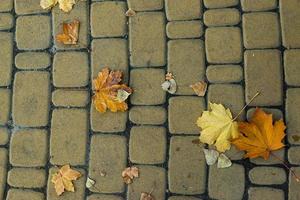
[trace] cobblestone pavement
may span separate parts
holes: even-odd
[[[262,93],[239,119],[250,118],[255,106],[261,106],[274,115],[276,119],[284,117],[288,127],[285,149],[276,152],[277,156],[284,160],[300,174],[300,126],[300,0],[180,0],[79,1],[68,15],[56,7],[51,11],[42,10],[37,0],[1,0],[0,11],[0,200],[122,200],[138,200],[141,192],[150,192],[154,187],[153,196],[158,200],[198,200],[202,199],[237,200],[243,199],[256,200],[300,200],[299,185],[276,158],[265,161],[261,159],[242,160],[243,155],[232,148],[227,155],[234,160],[233,166],[222,170],[206,166],[201,146],[190,144],[200,134],[195,122],[210,101],[224,104],[236,114],[258,90]],[[135,91],[130,99],[129,112],[99,114],[90,102],[92,91],[91,81],[106,64],[112,69],[124,70],[126,80]],[[84,177],[75,182],[76,192],[57,197],[49,178],[58,166],[68,163],[83,173]],[[79,44],[71,47],[59,44],[52,39],[61,29],[61,23],[75,18],[81,22]],[[142,176],[129,186],[125,186],[120,175],[122,170],[129,165],[138,165]],[[160,86],[167,71],[172,71],[179,86],[176,95],[166,94]],[[189,85],[207,78],[209,85],[208,92],[205,98],[195,96]],[[84,187],[87,175],[96,181],[96,187],[89,190]],[[129,7],[138,12],[135,16],[128,18],[124,14]]]

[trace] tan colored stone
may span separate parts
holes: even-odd
[[[21,53],[18,53],[15,58],[15,64],[18,69],[25,69],[23,70],[32,69],[44,69],[50,66],[51,64],[51,59],[49,54],[45,52],[25,52]]]
[[[239,2],[239,0],[220,0],[222,1],[218,0],[204,0],[204,4],[206,8],[211,8],[209,9],[216,8],[222,8],[234,6],[238,4]]]
[[[24,167],[41,167],[46,165],[48,156],[48,135],[46,130],[40,129],[22,129],[14,133],[13,132],[10,142],[10,154],[9,156],[10,162],[13,166]]]
[[[146,11],[155,10],[159,10],[163,8],[163,0],[128,0],[128,7],[136,11]]]
[[[127,158],[127,154],[126,139],[124,136],[110,135],[102,135],[98,134],[92,136],[91,145],[90,157],[89,164],[89,177],[96,181],[95,187],[90,188],[91,192],[112,193],[121,193],[125,190],[125,186],[121,175],[126,166]]]
[[[13,6],[13,0],[2,0],[0,6],[0,12],[7,12],[12,10]]]
[[[202,0],[166,0],[165,3],[167,19],[170,21],[177,20],[187,20],[198,19],[202,17]]]
[[[130,58],[130,62],[133,67],[164,66],[166,63],[166,41],[165,24],[165,20],[164,13],[160,12],[142,12],[137,14],[133,17],[129,17],[129,40]]]
[[[285,198],[284,191],[280,189],[271,188],[265,187],[251,187],[248,191],[248,199],[251,200],[284,200]]]
[[[40,5],[40,0],[13,0],[15,1],[14,5],[16,14],[20,15],[29,14],[45,13],[49,12],[49,9],[42,9],[42,7]]]
[[[264,111],[269,114],[272,114],[273,120],[273,121],[283,119],[283,114],[281,110],[272,108],[260,108]],[[247,119],[249,122],[254,113],[256,109],[257,108],[252,108],[248,110],[247,113]]]
[[[13,16],[9,13],[0,13],[0,28],[1,32],[3,30],[8,30],[12,28],[14,24],[14,20]]]
[[[250,11],[264,11],[271,10],[277,8],[277,0],[241,0],[241,4],[243,11],[249,12]]]
[[[7,124],[10,117],[11,103],[11,90],[7,89],[2,89],[1,87],[0,92],[0,125],[5,125]]]
[[[249,178],[251,182],[255,184],[264,185],[283,184],[286,180],[287,177],[286,176],[285,170],[281,168],[271,167],[255,167],[249,171]]]
[[[243,68],[239,65],[211,65],[207,67],[206,71],[206,75],[209,82],[214,83],[237,83],[242,81],[243,79]]]
[[[46,174],[45,170],[41,169],[29,168],[12,168],[8,173],[8,177],[7,181],[10,186],[20,188],[41,188],[45,186],[46,184]]]
[[[292,169],[296,174],[299,174],[300,172],[300,167],[293,167],[289,172],[289,181],[288,196],[288,200],[298,200],[300,197],[300,191],[298,187],[299,185],[299,181],[297,181],[291,172]]]
[[[202,200],[200,199],[195,197],[183,196],[171,196],[173,197],[169,197],[168,200]]]
[[[130,109],[129,113],[129,117],[130,121],[136,124],[158,125],[165,123],[167,116],[166,108],[165,110],[163,107],[157,106],[134,106]]]
[[[0,145],[6,145],[9,141],[9,134],[10,134],[8,129],[3,127],[0,127]]]
[[[204,24],[207,26],[222,26],[235,25],[239,23],[241,19],[240,13],[237,9],[233,8],[227,8],[225,9],[215,9],[207,10],[204,14]]]
[[[286,122],[288,126],[287,132],[287,136],[289,143],[294,144],[300,144],[300,111],[299,113],[300,107],[300,88],[291,88],[287,90],[286,95],[286,103],[285,108],[286,112],[285,116],[286,118]]]
[[[288,157],[289,163],[296,165],[300,165],[300,156],[299,158],[300,150],[300,146],[292,146],[294,147],[290,147],[288,150]]]
[[[0,32],[0,42],[1,46],[0,51],[0,61],[1,59],[0,66],[0,86],[9,86],[11,83],[12,77],[12,73],[13,53],[13,34],[11,33],[4,32]]]
[[[192,20],[194,21],[174,21],[168,22],[166,29],[167,36],[172,39],[192,38],[197,38],[201,36],[202,36],[204,29],[203,31],[203,26],[202,22],[197,20]]]
[[[52,94],[52,101],[55,106],[60,107],[84,107],[88,104],[89,100],[89,92],[86,90],[73,90],[67,89],[69,90],[61,89],[56,89]]]
[[[49,114],[50,104],[49,106],[50,88],[50,76],[48,72],[17,72],[15,75],[13,93],[12,117],[15,124],[20,126],[29,127],[34,127],[45,126],[48,124]]]
[[[86,151],[88,132],[88,123],[87,114],[86,110],[82,109],[55,109],[52,113],[51,131],[50,142],[50,163],[57,165],[63,165],[67,163],[73,165],[84,165],[86,160]]]
[[[0,165],[0,199],[2,199],[4,198],[4,194],[6,185],[7,169],[7,163],[8,157],[7,153],[8,154],[6,149],[4,148],[0,148],[0,162],[1,160]]]
[[[198,137],[190,136],[184,136],[186,137],[178,136],[171,137],[169,154],[170,156],[168,165],[169,175],[168,173],[169,183],[169,189],[172,193],[192,195],[195,194],[201,194],[205,192],[206,182],[206,164],[203,152],[202,151],[203,145],[201,144],[197,145],[192,143],[193,140],[198,139]]]
[[[6,200],[44,200],[45,198],[44,194],[40,192],[38,192],[31,190],[14,189],[10,189],[8,192]]]
[[[239,160],[243,159],[243,157],[245,154],[245,152],[238,149],[233,145],[231,145],[231,148],[225,152],[225,155],[231,160]]]
[[[300,73],[300,69],[299,65],[300,61],[300,50],[298,49],[294,49],[296,50],[286,50],[284,53],[284,65],[285,77],[285,81],[288,85],[293,86],[300,86],[300,77],[299,79]]]
[[[88,196],[87,200],[123,200],[123,198],[119,196],[113,195],[106,195],[95,194]]]

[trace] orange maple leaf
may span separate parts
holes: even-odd
[[[95,89],[93,98],[93,102],[95,106],[96,110],[97,110],[102,113],[109,109],[113,112],[121,111],[125,111],[128,109],[128,105],[125,101],[127,97],[123,99],[119,99],[117,94],[121,92],[119,91],[127,92],[125,93],[130,94],[132,93],[132,89],[128,87],[128,86],[124,84],[120,84],[120,83],[122,79],[122,72],[120,71],[111,71],[107,68],[103,68],[99,73],[97,78],[93,80],[94,85]]]
[[[276,150],[281,149],[285,145],[281,142],[285,135],[284,131],[286,127],[282,119],[273,123],[272,114],[267,114],[261,109],[257,108],[250,121],[251,122],[239,122],[239,128],[240,134],[238,138],[233,140],[232,143],[240,150],[246,151],[245,158],[255,158],[260,156],[264,158],[265,160],[269,158],[270,152]]]
[[[61,167],[57,173],[53,174],[51,181],[53,183],[54,183],[56,193],[60,196],[65,190],[67,191],[74,192],[75,190],[74,186],[72,182],[73,181],[78,179],[82,175],[78,171],[71,169],[69,165],[65,165]]]
[[[56,38],[57,41],[67,45],[70,44],[77,44],[78,40],[79,30],[79,26],[80,22],[77,20],[73,20],[73,22],[69,23],[63,23],[63,33],[57,35]]]

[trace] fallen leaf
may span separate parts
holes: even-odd
[[[201,81],[192,85],[189,86],[194,90],[194,91],[197,95],[203,97],[205,94],[207,90],[207,83],[205,81]]]
[[[177,87],[176,81],[173,79],[169,79],[171,80],[167,80],[161,85],[163,90],[168,92],[168,93],[172,94],[176,93]]]
[[[165,79],[168,80],[174,79],[174,75],[170,72],[169,72],[165,75]]]
[[[73,44],[77,44],[78,40],[79,32],[79,26],[80,22],[77,20],[73,20],[73,22],[69,23],[63,23],[63,33],[57,35],[56,38],[57,41],[67,45]]]
[[[126,184],[131,184],[134,178],[140,177],[139,176],[139,169],[136,167],[130,167],[126,168],[124,171],[123,169],[122,175],[123,179]]]
[[[272,114],[267,114],[261,109],[257,108],[254,113],[250,121],[251,122],[240,122],[238,127],[240,132],[239,137],[231,142],[240,150],[246,151],[245,158],[250,158],[263,157],[264,159],[268,159],[271,151],[281,149],[285,145],[281,142],[285,135],[284,131],[286,127],[282,119],[273,123]]]
[[[44,9],[50,9],[55,6],[58,2],[58,0],[41,0],[40,2],[40,6]]]
[[[125,15],[128,17],[131,17],[136,15],[136,12],[130,8],[126,11]]]
[[[123,101],[127,100],[127,98],[132,94],[128,92],[125,90],[121,89],[117,91],[117,99],[119,102],[123,102]]]
[[[237,122],[233,121],[232,115],[229,109],[225,109],[222,104],[209,103],[210,111],[204,111],[199,119],[198,117],[197,124],[202,130],[199,138],[202,143],[206,143],[210,145],[215,145],[217,150],[220,152],[224,152],[229,149],[231,145],[230,142],[233,139],[237,138],[239,134]]]
[[[122,72],[120,71],[111,71],[107,68],[103,68],[99,73],[97,78],[93,80],[94,85],[95,89],[93,98],[93,102],[95,106],[96,110],[102,113],[106,112],[107,109],[109,109],[113,112],[121,111],[125,111],[129,108],[128,107],[127,103],[124,101],[118,101],[121,100],[117,98],[118,92],[119,90],[123,90],[130,94],[132,93],[132,89],[128,87],[128,86],[124,84],[120,84],[120,83],[122,79]]]
[[[217,161],[217,168],[226,168],[231,166],[232,164],[231,160],[224,154],[222,152],[221,154],[217,151],[213,149],[203,149],[204,152],[207,165],[212,165],[216,163]]]
[[[76,180],[81,176],[80,172],[71,169],[69,165],[65,165],[61,167],[57,173],[53,174],[51,181],[53,183],[54,183],[56,193],[60,196],[64,191],[68,191],[73,192],[75,191],[74,185],[73,185],[72,181]]]
[[[89,177],[88,176],[86,183],[86,188],[88,188],[88,189],[94,186],[96,182],[94,181],[96,180],[94,180]]]
[[[65,12],[70,12],[72,9],[74,4],[76,3],[75,0],[58,0],[59,4],[59,8]]]
[[[155,198],[149,193],[142,192],[140,198],[140,200],[155,200]]]
[[[225,155],[226,154],[221,153],[218,158],[217,167],[218,168],[227,168],[231,166],[232,164],[231,160]]]

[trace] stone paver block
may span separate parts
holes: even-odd
[[[0,145],[6,145],[9,141],[9,136],[10,134],[8,129],[3,127],[0,127]]]
[[[126,9],[126,2],[116,1],[106,1],[102,2],[97,2],[92,4],[91,7],[91,33],[93,37],[120,37],[125,35],[127,31],[126,28],[126,22],[127,20],[125,15]]]
[[[262,157],[251,159],[250,158],[250,162],[251,162],[257,165],[268,165],[281,164],[282,162],[273,156],[270,156],[268,160],[264,160]],[[282,160],[285,160],[284,155],[284,149],[281,149],[279,150],[271,152],[274,154]]]
[[[128,186],[127,197],[127,199],[139,199],[142,192],[148,192],[155,188],[151,194],[154,198],[159,200],[161,199],[165,199],[166,185],[166,172],[164,168],[157,167],[153,166],[137,166],[139,169],[140,175],[138,179],[134,180],[134,182]]]
[[[175,134],[199,134],[199,129],[196,124],[197,119],[201,116],[202,112],[206,109],[205,103],[205,99],[201,97],[194,97],[182,96],[180,97],[173,97],[169,99],[168,115],[169,125],[169,129],[170,133]]]
[[[216,165],[211,166],[209,171],[208,188],[208,193],[210,198],[216,199],[220,199],[241,200],[242,198],[244,193],[245,179],[245,170],[243,166],[237,164],[233,164],[231,167],[223,169],[222,170],[218,169]]]
[[[51,30],[50,17],[48,16],[42,16],[35,15],[31,16],[22,16],[17,18],[16,23],[16,42],[18,49],[25,50],[36,50],[45,49],[49,47],[50,45],[51,34]]]
[[[197,20],[192,20],[194,21],[172,21],[167,24],[166,31],[168,37],[172,39],[191,38],[197,38],[203,35],[204,30],[203,29],[203,25],[201,21]]]
[[[200,199],[195,197],[181,196],[171,196],[173,197],[169,197],[168,200],[202,200]]]
[[[130,80],[130,86],[133,90],[134,91],[132,95],[130,97],[130,102],[134,105],[154,105],[163,104],[166,100],[166,93],[163,89],[162,91],[161,85],[165,80],[165,70],[161,69],[133,69],[135,70],[131,70],[130,75],[131,79]]]
[[[229,108],[232,113],[233,116],[235,117],[245,105],[244,94],[244,90],[242,86],[241,85],[231,84],[213,84],[209,86],[208,91],[208,101],[214,103],[222,104],[227,108]],[[245,112],[244,112],[237,118],[243,120],[245,117]]]
[[[18,69],[22,69],[26,70],[31,69],[45,69],[51,65],[51,59],[49,54],[45,52],[24,52],[22,53],[18,53],[15,58],[15,64]]]
[[[281,42],[280,41],[280,28],[278,15],[277,13],[267,12],[260,12],[258,13],[253,13],[243,14],[243,33],[244,45],[247,49],[262,48],[275,48],[279,46]]]
[[[179,20],[188,20],[197,19],[201,18],[203,13],[202,8],[202,0],[166,0],[165,3],[167,19],[170,21]]]
[[[243,68],[239,65],[211,65],[207,67],[206,71],[206,75],[209,82],[214,83],[237,83],[242,81],[243,79]]]
[[[0,148],[0,161],[1,159],[0,166],[0,198],[4,198],[4,193],[6,184],[7,172],[7,163],[8,157],[7,153],[8,154],[6,149],[4,148]]]
[[[264,111],[269,114],[272,114],[273,120],[273,121],[283,119],[283,114],[281,110],[273,108],[260,108]],[[257,108],[250,108],[247,112],[247,119],[249,122],[252,117],[256,109]]]
[[[0,63],[0,86],[7,86],[11,84],[12,77],[11,79],[12,72],[13,54],[13,34],[11,33],[4,32],[0,32],[0,42],[1,46],[0,51],[0,58],[1,62]]]
[[[199,137],[193,136],[184,136],[186,137],[178,136],[171,137],[169,153],[170,157],[169,158],[168,168],[169,170],[168,174],[169,184],[169,189],[172,193],[192,195],[190,194],[201,194],[205,192],[206,182],[206,164],[203,152],[202,151],[203,145],[196,145],[191,142]]]
[[[8,192],[6,200],[44,200],[45,198],[44,194],[43,193],[30,190],[14,189],[10,189]]]
[[[166,145],[167,141],[166,134],[166,130],[164,127],[154,126],[135,126],[130,130],[129,151],[129,158],[131,162],[141,164],[157,164],[164,163],[166,158],[166,152],[167,148]]]
[[[163,8],[163,0],[128,0],[128,7],[136,11],[146,11],[155,10],[159,10]]]
[[[9,156],[10,162],[13,166],[26,167],[41,167],[47,165],[48,151],[48,138],[46,130],[38,129],[23,129],[25,130],[20,130],[12,134],[10,142],[10,154]]]
[[[294,144],[300,144],[300,111],[299,113],[300,107],[300,88],[290,88],[292,89],[288,89],[286,95],[287,99],[286,97],[286,124],[288,128],[287,130],[288,136],[287,134],[289,143]]]
[[[124,183],[121,174],[124,169],[125,169],[127,160],[127,150],[126,139],[124,136],[110,135],[102,135],[98,134],[92,136],[89,166],[89,177],[96,181],[95,187],[90,188],[91,192],[112,193],[122,193],[125,189]]]
[[[49,12],[50,11],[46,9],[42,9],[40,5],[40,0],[14,0],[15,4],[14,5],[16,14],[21,15],[28,14],[45,13]]]
[[[5,125],[7,124],[10,117],[11,97],[11,90],[7,89],[2,89],[1,87],[0,92],[0,121],[0,125]]]
[[[200,81],[204,79],[205,73],[205,57],[204,44],[202,40],[198,39],[186,39],[182,40],[172,40],[168,42],[168,71],[172,73],[175,77],[177,85],[177,89],[176,94],[183,95],[191,95],[195,94],[190,85]]]
[[[167,118],[167,112],[165,108],[157,106],[134,106],[130,109],[129,113],[129,117],[130,121],[136,124],[142,124],[155,125],[159,125],[165,123]]]
[[[166,41],[165,24],[165,20],[164,13],[160,12],[142,12],[137,14],[133,17],[129,17],[129,40],[130,58],[130,62],[133,67],[164,66],[166,63]]]
[[[23,126],[28,127],[34,127],[45,126],[48,124],[50,100],[49,101],[50,93],[50,76],[48,72],[17,72],[15,75],[13,93],[12,116],[15,125]]]
[[[108,67],[112,70],[120,70],[123,72],[124,76],[123,81],[127,83],[128,77],[128,48],[127,41],[123,39],[119,39],[113,38],[115,39],[94,39],[92,42],[91,62],[92,68],[92,78],[96,78],[98,74],[103,68]]]
[[[300,191],[298,187],[299,185],[299,183],[292,174],[290,171],[289,178],[289,186],[288,190],[289,190],[288,196],[288,200],[296,200],[300,199]],[[298,175],[300,172],[300,167],[294,167],[291,169],[295,171],[294,172]]]
[[[285,81],[288,85],[293,86],[300,86],[300,77],[299,79],[300,71],[300,64],[299,66],[300,60],[300,50],[286,50],[284,53],[284,65],[285,77]]]
[[[276,167],[255,167],[249,171],[249,178],[252,183],[262,185],[283,184],[286,180],[286,173],[284,169]]]
[[[207,61],[210,63],[219,63],[217,64],[226,63],[238,63],[242,61],[242,38],[240,28],[236,27],[218,27],[216,28],[208,28],[206,29],[205,38],[206,49]]]
[[[204,14],[204,24],[207,26],[224,26],[235,25],[239,23],[241,19],[240,13],[237,9],[233,8],[227,8],[225,9],[215,9],[207,10]]]
[[[284,191],[280,189],[271,188],[265,187],[251,187],[248,191],[248,199],[251,200],[283,200],[285,199],[284,195]]]
[[[86,173],[83,169],[75,168],[71,166],[71,168],[80,172],[82,176],[77,180],[73,182],[75,188],[75,192],[65,192],[63,195],[59,196],[56,193],[54,188],[54,184],[51,181],[52,175],[58,171],[59,170],[55,167],[50,168],[49,171],[49,175],[47,185],[47,200],[84,200],[85,198],[85,194],[86,186],[85,188],[86,178]]]
[[[241,4],[243,11],[247,12],[256,11],[264,11],[271,10],[277,8],[277,0],[241,0]]]
[[[204,4],[206,8],[222,8],[234,6],[238,5],[239,1],[240,0],[221,0],[223,1],[217,0],[204,0]]]
[[[288,0],[290,1],[283,0],[279,0],[280,15],[281,21],[282,39],[283,45],[287,48],[300,48],[300,28],[299,24],[300,20],[300,2],[297,0]]]
[[[123,198],[119,196],[113,195],[102,195],[95,194],[88,196],[87,200],[123,200]]]
[[[83,52],[60,52],[55,54],[53,62],[53,82],[54,86],[59,87],[83,87],[87,85],[88,84],[89,76],[88,78],[89,73],[88,54]]]
[[[293,146],[295,147],[290,147],[288,151],[288,159],[291,164],[300,165],[300,156],[299,158],[300,150],[300,146]]]
[[[0,28],[1,32],[3,30],[8,30],[12,28],[14,24],[14,20],[13,16],[9,13],[0,13]]]
[[[128,112],[121,112],[113,113],[109,111],[105,113],[101,113],[96,110],[93,104],[91,106],[91,120],[90,118],[91,123],[91,127],[93,131],[98,132],[108,133],[115,132],[121,132],[125,131],[128,117]]]
[[[46,174],[45,170],[41,169],[29,168],[12,168],[8,173],[7,183],[11,186],[13,187],[24,188],[41,188],[45,186],[46,184]]]
[[[55,106],[60,107],[84,107],[88,104],[89,100],[89,92],[86,90],[72,90],[56,89],[52,94],[52,101]]]
[[[229,160],[239,160],[243,159],[243,157],[245,153],[244,151],[241,151],[237,149],[234,145],[231,145],[231,148],[227,151],[226,151],[225,155],[229,158],[231,159]]]
[[[2,0],[0,7],[0,12],[4,12],[11,11],[13,7],[13,0]]]
[[[52,114],[51,130],[50,143],[50,163],[58,165],[63,165],[67,163],[73,165],[84,165],[86,160],[86,151],[88,132],[88,122],[87,111],[83,109],[55,109]]]
[[[58,49],[82,49],[87,48],[88,44],[88,29],[89,25],[88,21],[88,12],[87,1],[81,1],[76,3],[77,4],[73,6],[73,10],[68,13],[62,12],[63,11],[59,9],[59,6],[55,6],[52,10],[52,18],[53,36],[55,36],[58,34],[62,33],[62,26],[64,22],[70,22],[76,19],[80,21],[80,25],[78,43],[77,45],[65,45],[60,43],[55,40],[54,41],[55,47]]]
[[[246,90],[246,102],[248,102],[259,90],[260,94],[250,105],[255,106],[274,106],[281,105],[283,101],[282,98],[283,94],[282,89],[283,88],[282,77],[281,55],[280,51],[276,50],[246,50],[244,56],[244,60],[245,64],[244,69],[245,74]]]

